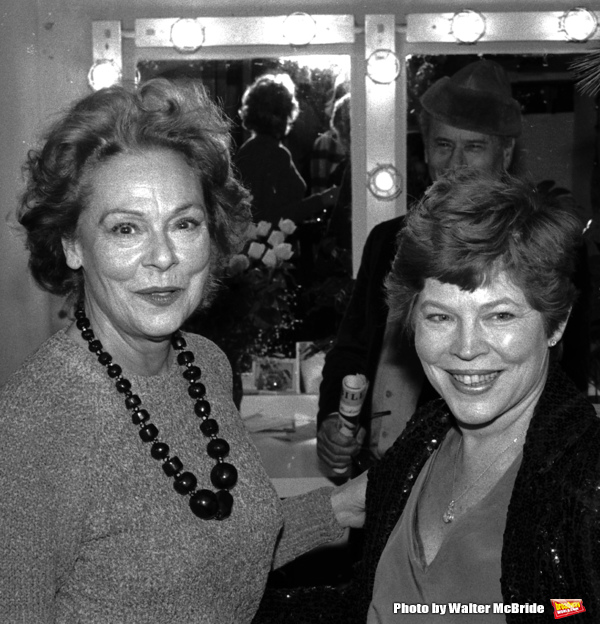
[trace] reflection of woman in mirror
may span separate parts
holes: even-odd
[[[352,209],[350,153],[351,141],[350,115],[351,107],[351,95],[347,93],[335,103],[331,120],[331,125],[335,138],[339,142],[346,157],[345,161],[339,166],[343,168],[341,176],[339,194],[328,224],[327,233],[335,238],[337,246],[346,250],[351,250],[351,231]]]
[[[306,184],[293,162],[290,152],[281,142],[291,128],[298,114],[298,103],[294,94],[294,85],[287,74],[260,76],[244,93],[240,114],[244,127],[251,132],[251,137],[241,145],[234,160],[243,182],[251,190],[253,219],[257,222],[262,220],[277,224],[281,218],[287,218],[300,222],[312,217],[334,200],[325,193],[304,199]]]
[[[311,156],[310,170],[311,188],[312,192],[320,192],[334,185],[339,186],[341,179],[340,165],[345,162],[348,155],[347,149],[337,139],[333,119],[334,108],[337,101],[349,92],[349,83],[346,79],[336,83],[330,99],[327,103],[325,112],[329,119],[329,127],[326,131],[319,135],[313,144]]]

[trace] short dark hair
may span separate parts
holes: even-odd
[[[242,105],[239,113],[244,127],[248,130],[267,135],[280,139],[284,137],[291,123],[297,118],[299,111],[299,106],[292,89],[293,83],[287,74],[274,75],[268,73],[258,78],[246,90],[242,98]]]
[[[512,282],[522,290],[531,307],[542,314],[547,335],[552,335],[567,318],[577,293],[572,278],[575,267],[578,245],[582,244],[582,226],[574,212],[551,196],[540,193],[530,182],[507,175],[499,180],[486,173],[467,168],[448,173],[433,184],[407,217],[405,226],[398,235],[398,250],[386,283],[391,318],[400,319],[407,330],[412,331],[414,305],[428,278],[459,286],[462,290],[473,291],[489,282],[501,271],[506,271]]]
[[[119,154],[139,152],[154,149],[167,149],[181,154],[191,169],[195,171],[203,189],[213,253],[211,262],[213,274],[238,248],[250,218],[248,193],[234,177],[230,159],[229,122],[200,85],[192,81],[173,83],[163,79],[154,79],[132,89],[116,86],[100,90],[79,100],[50,128],[40,149],[30,151],[25,166],[27,181],[18,212],[19,221],[26,231],[30,271],[39,285],[53,294],[80,297],[83,290],[82,273],[68,268],[62,246],[62,240],[74,237],[81,212],[85,209],[90,194],[89,173],[102,163]]]

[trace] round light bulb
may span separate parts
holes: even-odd
[[[387,84],[391,83],[397,79],[401,70],[401,66],[399,58],[392,50],[386,49],[377,49],[370,54],[367,60],[366,69],[367,74],[372,81],[379,84]]]
[[[463,43],[472,44],[477,42],[483,37],[486,27],[485,17],[480,12],[469,10],[464,10],[454,14],[451,20],[451,34],[455,37],[458,42]]]
[[[307,45],[315,38],[317,31],[317,25],[313,17],[306,13],[300,12],[296,12],[287,16],[283,23],[283,35],[285,39],[290,45],[298,47]]]
[[[120,83],[122,75],[121,69],[118,66],[112,59],[102,59],[94,62],[88,73],[88,82],[91,88],[95,91]]]
[[[380,200],[390,200],[396,198],[402,191],[401,177],[396,168],[391,164],[383,164],[377,166],[369,172],[367,185],[371,193]]]
[[[201,48],[204,43],[205,37],[204,28],[198,20],[189,18],[183,18],[176,21],[171,28],[170,38],[173,46],[176,50],[182,53],[192,53]]]
[[[588,40],[593,36],[597,29],[598,23],[595,14],[584,8],[576,8],[566,12],[561,16],[559,30],[563,31],[568,40],[576,42],[584,42]]]

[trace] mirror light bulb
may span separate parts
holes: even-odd
[[[377,49],[371,53],[367,60],[366,73],[373,82],[380,84],[390,84],[398,78],[401,70],[401,66],[399,58],[392,50],[386,49]]]
[[[485,18],[480,12],[469,10],[464,10],[454,14],[451,20],[451,27],[450,32],[456,39],[460,43],[474,44],[482,38],[485,32],[486,26]]]
[[[584,42],[588,40],[593,36],[597,29],[598,23],[595,14],[584,8],[575,8],[564,13],[560,20],[559,30],[565,33],[566,38],[571,41],[578,42]]]
[[[204,28],[198,20],[189,18],[183,18],[178,20],[172,25],[170,38],[173,46],[176,50],[182,53],[192,53],[201,48],[204,43],[205,37]]]
[[[368,173],[368,187],[371,193],[380,200],[390,200],[396,198],[402,192],[401,177],[394,165],[390,164],[380,164]]]
[[[317,29],[317,24],[311,15],[301,12],[296,12],[287,16],[283,23],[283,36],[288,43],[293,46],[306,46],[313,40],[316,35]]]
[[[91,88],[95,91],[120,83],[121,79],[121,70],[113,60],[109,59],[103,59],[94,62],[88,73],[88,82]]]

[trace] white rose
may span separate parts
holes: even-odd
[[[248,257],[242,254],[235,254],[230,260],[228,266],[231,274],[236,275],[240,273],[249,268],[250,264]]]
[[[247,253],[250,258],[256,259],[260,259],[264,253],[266,248],[264,244],[256,242],[252,242],[249,247]]]
[[[291,235],[295,231],[297,227],[294,222],[290,219],[281,219],[278,224],[279,229],[286,235]]]
[[[256,232],[258,236],[263,236],[263,237],[268,235],[270,230],[271,230],[271,223],[270,223],[266,221],[261,221],[257,224],[256,228]]]
[[[267,241],[273,248],[280,244],[284,242],[285,238],[284,233],[278,230],[273,230],[270,235]]]
[[[245,232],[245,236],[246,240],[254,240],[257,236],[257,227],[254,223],[250,223],[247,228]]]
[[[287,243],[281,243],[274,248],[274,252],[276,256],[279,260],[286,261],[290,259],[293,255],[293,250],[291,244]]]
[[[268,267],[272,268],[276,266],[278,262],[277,257],[275,253],[272,249],[268,249],[262,258],[262,262]]]

